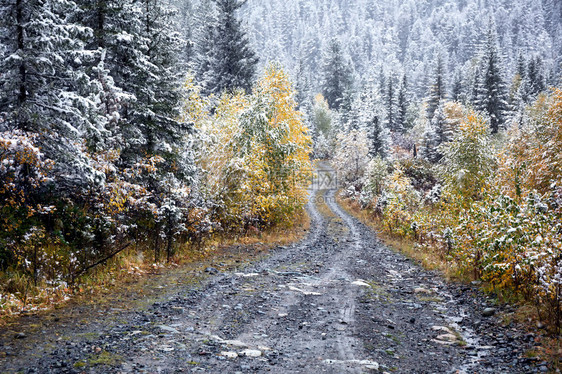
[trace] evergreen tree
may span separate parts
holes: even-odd
[[[474,65],[470,71],[468,84],[469,88],[469,94],[468,92],[469,101],[473,106],[477,106],[480,86],[480,81],[482,73],[482,67],[480,61]]]
[[[387,85],[387,77],[386,77],[383,65],[381,63],[378,79],[379,86],[379,90],[381,93],[385,92]]]
[[[476,108],[481,111],[488,114],[490,118],[490,125],[492,133],[497,133],[499,129],[503,124],[508,107],[507,98],[507,92],[501,68],[501,61],[498,49],[496,32],[493,23],[490,22],[486,40],[483,48],[481,60],[481,74],[477,87]]]
[[[542,59],[537,55],[535,58],[531,58],[528,63],[525,78],[523,81],[524,89],[527,96],[527,101],[528,103],[532,101],[537,97],[539,93],[543,92],[546,88],[545,77],[544,79]]]
[[[344,124],[345,129],[344,131],[348,132],[354,130],[359,130],[364,128],[365,122],[366,121],[371,119],[369,117],[371,113],[370,107],[364,107],[366,100],[366,92],[355,92],[350,98],[351,101],[350,110],[340,111],[340,121]],[[341,115],[342,111],[344,115]]]
[[[342,104],[342,100],[346,91],[350,90],[352,85],[352,79],[351,70],[342,50],[341,43],[335,38],[330,41],[324,59],[322,91],[324,96],[332,109],[339,110]]]
[[[88,183],[93,180],[94,174],[86,156],[78,144],[83,139],[105,133],[105,129],[97,121],[95,107],[97,96],[96,87],[85,72],[85,65],[92,55],[84,49],[85,45],[84,40],[92,31],[87,28],[83,28],[67,21],[67,15],[78,12],[75,2],[63,0],[15,0],[0,6],[0,36],[1,40],[0,77],[0,119],[0,131],[18,130],[39,135],[38,141],[45,155],[56,161],[55,168],[56,175],[70,183]]]
[[[420,152],[422,158],[428,161],[433,163],[437,162],[440,158],[437,147],[438,147],[438,136],[432,123],[428,121],[422,138],[422,142]]]
[[[393,131],[397,131],[397,121],[395,89],[394,84],[395,86],[394,76],[390,75],[387,80],[386,94],[385,97],[386,121],[386,127]]]
[[[122,1],[114,0],[99,0],[95,1],[79,0],[81,12],[74,15],[75,21],[93,30],[92,38],[88,41],[88,49],[102,51],[97,60],[92,66],[93,76],[101,81],[103,94],[101,105],[101,110],[112,118],[111,128],[114,146],[121,148],[125,154],[130,150],[134,151],[147,142],[139,128],[142,124],[138,117],[139,111],[144,110],[144,104],[141,97],[137,97],[137,93],[141,93],[147,78],[151,75],[150,66],[146,58],[148,41],[143,38],[142,11],[141,5],[131,0]]]
[[[458,102],[462,102],[464,98],[463,92],[463,88],[462,75],[458,72],[457,72],[454,77],[453,84],[451,90],[451,100]]]
[[[437,141],[438,145],[451,141],[453,137],[453,132],[449,124],[449,122],[445,113],[445,102],[441,101],[436,111],[432,120],[432,124],[435,130],[437,137]]]
[[[518,74],[521,79],[524,79],[526,76],[526,62],[524,57],[522,53],[519,53],[518,55],[516,67],[516,74]]]
[[[238,88],[249,92],[253,82],[258,59],[255,53],[251,48],[248,38],[242,28],[241,23],[236,17],[236,12],[244,5],[244,1],[238,0],[214,0],[216,4],[218,14],[214,37],[215,38],[211,52],[212,58],[209,71],[210,76],[207,85],[209,92],[219,93],[225,90],[232,91]]]
[[[432,84],[429,89],[429,95],[427,101],[428,106],[427,109],[427,113],[428,119],[432,119],[435,112],[441,100],[445,98],[446,90],[444,80],[444,69],[442,55],[438,55]]]
[[[187,203],[186,196],[178,192],[190,185],[194,170],[194,162],[189,144],[186,144],[186,136],[191,130],[191,124],[178,120],[184,80],[182,69],[185,64],[185,41],[181,38],[172,8],[158,0],[99,0],[95,1],[79,0],[83,11],[76,15],[76,21],[94,30],[88,49],[101,51],[98,62],[92,65],[91,74],[100,84],[102,92],[99,111],[107,118],[108,128],[111,132],[111,142],[107,147],[114,148],[119,157],[114,162],[114,169],[130,185],[144,191],[146,222],[150,227],[155,247],[159,248],[159,240],[167,237],[170,254],[173,237],[180,231],[182,208]],[[151,169],[151,173],[130,172],[147,167]]]
[[[438,106],[431,121],[428,126],[424,135],[422,154],[424,158],[433,163],[439,162],[443,156],[439,147],[443,144],[450,141],[453,137],[453,133],[448,123],[444,108],[444,101],[441,101]]]
[[[357,95],[356,91],[353,86],[351,86],[344,90],[342,100],[341,98],[339,109],[339,116],[342,123],[352,122],[355,115],[353,105],[355,99]]]
[[[388,129],[384,126],[380,116],[374,116],[368,124],[367,122],[367,133],[369,140],[369,156],[373,158],[374,157],[379,156],[384,159],[387,158],[390,152],[390,136]]]
[[[194,21],[195,25],[193,55],[190,62],[190,66],[194,71],[197,82],[202,86],[204,93],[209,93],[210,89],[209,85],[212,78],[213,50],[215,42],[215,33],[217,25],[217,13],[214,0],[202,0],[198,5],[196,9]]]
[[[395,131],[404,132],[407,126],[407,112],[409,101],[408,103],[408,98],[407,93],[408,87],[407,78],[404,73],[402,80],[399,90],[398,94],[397,103],[396,126]]]
[[[299,109],[309,104],[310,97],[313,97],[311,88],[311,84],[308,70],[305,66],[303,59],[301,58],[297,67],[296,74],[295,72],[296,80],[296,99]]]
[[[178,122],[179,108],[183,75],[180,69],[182,65],[180,58],[184,44],[174,21],[174,15],[169,8],[157,0],[104,0],[92,1],[81,0],[83,10],[79,18],[84,25],[93,29],[93,36],[89,48],[103,50],[102,59],[105,75],[104,91],[107,98],[112,98],[119,110],[119,124],[113,127],[114,135],[121,150],[121,166],[125,168],[133,165],[148,156],[159,155],[187,175],[184,165],[173,160],[178,155],[172,150],[179,147],[185,133],[189,131],[189,126]]]
[[[182,0],[178,5],[177,23],[179,27],[178,31],[182,34],[183,46],[181,56],[184,64],[189,65],[193,57],[194,51],[194,37],[193,33],[194,27],[193,23],[195,16],[195,10],[191,0]]]
[[[352,106],[352,114],[354,114],[351,124],[348,128],[348,131],[359,130],[366,134],[368,140],[369,156],[374,157],[377,155],[384,158],[388,156],[390,152],[390,133],[384,122],[384,104],[382,101],[381,96],[374,82],[369,82],[363,88],[359,94],[355,95],[355,99]]]
[[[180,69],[182,65],[180,59],[184,42],[177,30],[173,12],[159,0],[143,0],[144,13],[141,37],[147,41],[146,60],[150,74],[135,88],[135,95],[143,107],[134,106],[140,122],[146,124],[142,130],[146,135],[146,153],[161,156],[167,162],[162,166],[163,174],[170,173],[184,181],[188,181],[193,172],[193,166],[189,157],[185,159],[185,136],[191,129],[191,125],[178,120],[180,104],[182,99],[181,89],[184,77],[183,73]]]

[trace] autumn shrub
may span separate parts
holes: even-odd
[[[433,166],[422,160],[400,160],[392,165],[392,172],[386,175],[381,161],[371,162],[365,175],[365,186],[373,200],[366,207],[373,210],[383,229],[392,234],[409,237],[419,243],[419,247],[438,252],[442,260],[459,271],[461,275],[485,280],[492,289],[521,297],[535,304],[544,320],[549,320],[555,331],[559,331],[562,323],[562,185],[561,181],[562,117],[562,91],[555,89],[549,97],[541,96],[526,114],[526,120],[514,127],[502,138],[493,138],[489,133],[489,124],[475,112],[464,109],[460,118],[458,107],[455,111],[455,129],[451,140],[442,144],[439,150],[443,157],[438,165]]]
[[[485,187],[488,180],[496,165],[494,151],[489,134],[489,124],[475,112],[467,111],[464,120],[459,124],[452,141],[443,144],[440,148],[443,155],[441,162],[440,178],[443,182],[444,187],[453,194],[463,196],[469,202],[480,197],[481,190]]]
[[[42,161],[40,151],[19,138],[10,137],[11,150],[21,149],[25,152],[34,152],[34,158],[27,154],[26,158],[5,151],[3,155],[8,162],[2,162],[7,167],[2,169],[5,185],[2,189],[3,196],[1,228],[0,251],[2,259],[1,267],[5,270],[9,268],[31,275],[35,284],[39,278],[55,281],[70,281],[83,269],[100,258],[112,252],[116,244],[130,233],[124,225],[126,211],[119,207],[127,194],[108,180],[104,185],[93,185],[87,188],[81,186],[55,187],[58,176],[50,171],[51,160]]]
[[[290,225],[295,212],[302,210],[307,200],[307,189],[312,173],[309,156],[312,144],[300,112],[296,109],[295,92],[287,76],[281,69],[272,65],[266,71],[263,77],[258,81],[251,95],[240,92],[223,94],[216,102],[214,108],[210,101],[197,97],[197,87],[192,87],[192,102],[184,111],[186,117],[194,120],[198,129],[198,163],[201,171],[199,187],[202,198],[209,207],[208,214],[214,231],[246,231],[252,228],[261,229],[277,225]]]
[[[416,190],[426,192],[432,189],[437,183],[437,177],[434,166],[425,160],[420,158],[416,159],[411,159],[407,158],[399,160],[400,166],[404,171],[404,174],[410,179],[413,186]]]
[[[409,235],[416,227],[412,227],[414,214],[419,208],[421,200],[419,192],[414,189],[409,178],[405,176],[403,170],[398,166],[391,175],[389,175],[386,187],[380,198],[384,200],[384,205],[381,216],[383,224],[391,234]]]
[[[0,132],[0,266],[4,269],[12,265],[28,267],[32,265],[36,273],[37,260],[31,265],[29,258],[37,254],[44,238],[44,230],[36,227],[40,222],[42,214],[48,214],[50,207],[42,205],[38,200],[39,190],[47,184],[49,172],[53,162],[45,158],[35,143],[35,136],[20,131]]]

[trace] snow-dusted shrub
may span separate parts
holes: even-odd
[[[49,173],[53,165],[52,160],[46,159],[36,144],[36,136],[22,131],[0,132],[0,268],[4,268],[16,261],[24,264],[28,263],[25,241],[35,240],[37,236],[32,234],[38,231],[35,227],[41,215],[50,211],[51,207],[40,204],[36,198],[40,189],[44,188],[49,179]]]
[[[333,166],[337,172],[338,180],[348,185],[357,183],[364,176],[369,160],[369,143],[366,131],[356,130],[352,130],[348,132],[341,132],[337,135],[336,142],[336,148],[334,157],[332,161]]]
[[[441,199],[442,193],[442,187],[440,184],[436,184],[427,194],[426,197],[426,201],[430,203],[431,204],[436,204]]]
[[[387,182],[387,178],[389,174],[389,166],[388,162],[384,160],[379,156],[377,156],[369,162],[366,169],[364,191],[367,191],[370,196],[374,197],[379,196],[382,192]]]
[[[304,125],[301,113],[297,111],[293,88],[285,73],[275,66],[270,66],[257,84],[252,95],[246,95],[241,92],[223,95],[219,100],[213,114],[209,114],[196,122],[199,132],[199,148],[197,160],[201,168],[200,191],[207,200],[213,203],[214,218],[226,232],[289,223],[293,214],[305,205],[307,197],[306,189],[311,177],[311,167],[309,156],[311,149],[311,140]]]
[[[559,235],[562,230],[561,217],[537,194],[531,194],[519,201],[504,195],[495,196],[475,203],[468,209],[462,212],[458,225],[453,232],[455,242],[454,255],[463,266],[498,287],[509,288],[523,292],[529,299],[555,306],[559,312],[561,299],[560,286],[559,260],[562,253],[562,240]]]
[[[484,119],[473,112],[468,111],[464,119],[459,125],[456,133],[451,141],[442,145],[440,149],[443,155],[441,162],[441,177],[445,190],[470,198],[477,198],[492,172],[496,166],[496,161],[493,144],[489,135],[489,125]]]
[[[406,235],[410,233],[414,219],[414,215],[418,210],[420,206],[420,194],[413,187],[409,178],[405,176],[403,172],[400,168],[396,168],[393,173],[389,176],[385,190],[385,204],[381,218],[383,223],[390,233]]]

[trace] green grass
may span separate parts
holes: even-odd
[[[109,366],[114,366],[118,364],[123,361],[123,357],[121,356],[104,350],[97,354],[92,355],[87,361],[90,366],[104,365]]]

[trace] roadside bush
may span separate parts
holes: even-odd
[[[390,234],[414,238],[419,247],[437,253],[442,260],[461,275],[485,280],[492,289],[521,297],[535,304],[543,319],[550,321],[554,332],[560,333],[562,322],[562,177],[562,90],[555,89],[549,97],[541,96],[525,115],[526,120],[509,130],[505,137],[492,137],[489,133],[489,123],[472,111],[455,106],[452,113],[455,125],[451,141],[443,143],[438,150],[444,155],[438,165],[432,166],[421,160],[404,159],[396,162],[387,175],[380,159],[371,161],[364,174],[366,191],[361,196],[371,198],[370,204],[362,204],[373,210],[383,229]]]

